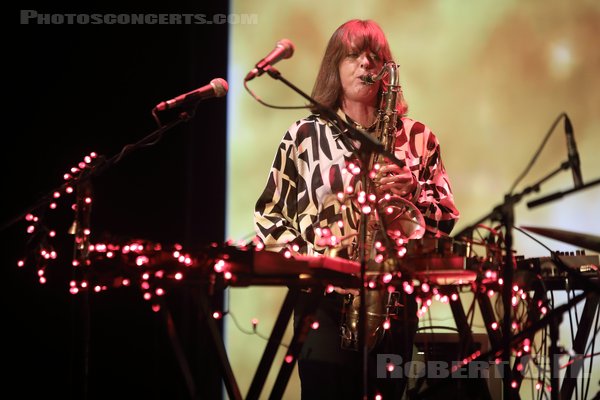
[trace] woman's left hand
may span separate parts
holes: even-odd
[[[414,193],[417,187],[417,180],[406,166],[402,168],[395,164],[389,163],[381,166],[375,178],[377,195],[381,196],[387,193],[404,197],[409,196]]]

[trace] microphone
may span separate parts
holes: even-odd
[[[267,56],[257,63],[254,69],[253,69],[246,75],[245,80],[247,82],[264,73],[266,68],[280,61],[280,60],[289,58],[292,56],[295,49],[294,44],[290,40],[286,39],[282,39],[277,42],[276,46]]]
[[[564,126],[566,137],[568,152],[568,159],[573,176],[574,186],[576,188],[583,186],[583,182],[580,165],[580,161],[573,132],[573,128],[569,117],[565,114]]]
[[[181,95],[169,100],[160,103],[156,105],[155,110],[162,111],[186,105],[190,103],[213,97],[224,97],[228,90],[228,82],[221,78],[214,78],[209,84],[202,87]]]

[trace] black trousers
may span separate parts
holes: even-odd
[[[343,296],[334,292],[323,297],[317,310],[316,318],[319,322],[319,328],[309,332],[298,361],[298,368],[301,384],[301,399],[362,399],[363,390],[362,385],[363,378],[362,357],[359,351],[342,349],[340,331],[343,303]],[[406,363],[412,360],[413,343],[418,323],[416,314],[417,306],[413,296],[404,294],[402,300],[403,307],[398,318],[392,320],[391,327],[368,355],[367,370],[368,393],[370,398],[379,393],[385,399],[401,399],[407,384],[407,375],[404,367]],[[296,309],[294,323],[299,324],[297,314],[305,305],[302,296]],[[397,369],[391,373],[385,371],[388,363],[394,364]]]

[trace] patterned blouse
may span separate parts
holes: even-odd
[[[348,186],[352,186],[355,178],[348,166],[356,159],[337,129],[332,128],[331,124],[317,115],[312,115],[294,123],[286,132],[277,150],[264,191],[256,203],[254,219],[257,234],[268,250],[279,251],[293,244],[298,244],[302,252],[308,254],[329,254],[328,248],[321,240],[322,228],[330,228],[331,234],[339,238],[340,246],[350,246],[355,239],[358,228],[358,208],[355,201],[340,201],[341,195]],[[455,206],[450,183],[441,159],[439,142],[431,130],[423,124],[409,118],[399,118],[394,154],[399,160],[404,161],[418,181],[419,188],[413,201],[424,216],[428,236],[439,236],[450,233],[460,214]]]

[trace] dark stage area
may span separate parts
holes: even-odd
[[[227,2],[208,4],[179,0],[154,7],[105,3],[70,5],[25,4],[11,11],[7,61],[8,71],[4,75],[9,121],[5,120],[2,161],[4,204],[2,211],[2,290],[4,349],[3,397],[10,393],[20,398],[193,398],[219,398],[221,392],[219,375],[201,314],[191,297],[197,288],[188,286],[169,292],[162,309],[169,311],[189,368],[187,381],[167,330],[165,314],[154,312],[137,286],[110,288],[99,293],[82,291],[74,295],[68,291],[73,274],[74,237],[66,232],[74,219],[69,200],[57,201],[59,208],[48,221],[57,232],[53,241],[59,255],[44,268],[45,285],[40,284],[36,263],[29,261],[19,269],[17,261],[33,252],[35,241],[28,242],[27,222],[18,218],[63,183],[63,174],[93,151],[109,159],[120,153],[126,145],[136,143],[158,128],[150,112],[158,103],[203,86],[215,78],[227,78],[228,24],[135,25],[19,24],[20,10],[36,10],[40,13],[180,13],[227,14]],[[199,103],[194,117],[163,134],[155,143],[135,150],[90,180],[93,197],[91,216],[92,240],[142,239],[166,245],[177,243],[191,250],[224,238],[226,143],[226,98],[213,98]],[[160,113],[163,124],[175,120],[179,110]]]

